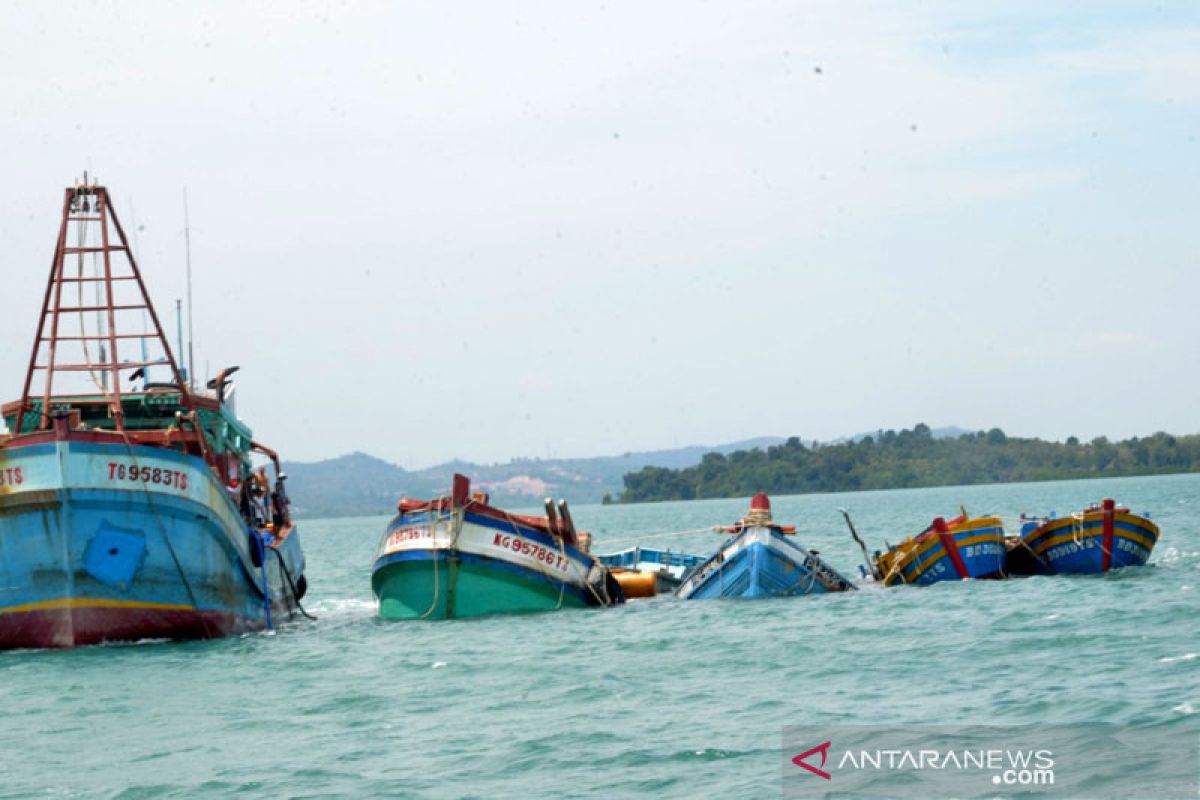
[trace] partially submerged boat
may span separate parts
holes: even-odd
[[[752,498],[749,513],[735,524],[719,530],[730,536],[715,553],[683,579],[675,594],[683,599],[792,596],[854,590],[854,585],[822,560],[817,552],[803,548],[793,541],[795,526],[783,526],[773,522],[769,499],[763,491]]]
[[[964,509],[961,515],[948,521],[941,517],[936,518],[922,533],[908,538],[876,555],[873,571],[879,580],[889,586],[902,584],[927,585],[947,580],[999,578],[1004,576],[1005,545],[1002,521],[997,516],[970,517]]]
[[[472,617],[497,613],[542,611],[567,607],[610,606],[624,601],[622,591],[608,569],[587,551],[588,536],[576,530],[566,501],[560,501],[557,512],[550,500],[546,500],[546,517],[514,514],[491,506],[486,493],[472,493],[468,478],[455,474],[451,495],[430,500],[401,499],[397,514],[387,526],[376,555],[372,575],[372,588],[379,602],[379,616],[390,619],[443,619]]]
[[[1159,528],[1145,515],[1132,514],[1128,507],[1118,506],[1113,499],[1105,499],[1100,503],[1089,507],[1078,513],[1057,519],[1052,517],[1031,519],[1024,522],[1020,536],[1011,538],[1007,543],[1006,571],[1013,575],[1101,574],[1115,569],[1146,564],[1159,537]]]
[[[234,414],[228,369],[205,390],[196,390],[183,375],[168,344],[106,189],[86,182],[66,190],[57,245],[21,399],[1,408],[9,435],[0,439],[0,648],[62,647],[153,638],[207,638],[266,628],[296,608],[305,591],[304,560],[276,453],[253,439],[250,429]],[[256,452],[275,464],[275,485],[251,460]]]
[[[637,546],[609,554],[601,554],[596,557],[611,570],[627,598],[648,597],[675,591],[687,574],[707,560],[704,556],[674,551]]]

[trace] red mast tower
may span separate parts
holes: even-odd
[[[60,229],[13,433],[26,433],[26,417],[36,414],[37,420],[30,430],[49,429],[53,401],[60,398],[69,409],[103,405],[115,431],[125,433],[125,414],[122,402],[122,373],[128,379],[141,378],[144,391],[151,388],[147,375],[151,368],[169,368],[170,382],[156,387],[180,394],[180,404],[194,412],[192,395],[181,374],[142,279],[138,265],[105,187],[87,182],[86,172],[83,182],[65,190]],[[126,356],[132,351],[138,353],[132,360]],[[35,376],[43,378],[35,389]]]

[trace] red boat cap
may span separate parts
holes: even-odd
[[[749,524],[763,524],[770,523],[772,520],[769,498],[765,492],[760,492],[753,496],[750,506],[750,510],[744,521]]]

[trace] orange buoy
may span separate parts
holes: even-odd
[[[614,568],[612,572],[627,599],[653,597],[657,595],[657,575],[653,572]]]

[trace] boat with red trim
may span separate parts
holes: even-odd
[[[938,517],[921,533],[875,554],[873,569],[876,578],[888,586],[904,584],[928,585],[942,581],[1004,577],[1005,550],[1003,524],[998,516],[970,517],[964,509],[959,516],[949,520]]]
[[[1105,499],[1079,512],[1062,518],[1049,517],[1028,519],[1023,523],[1021,535],[1008,540],[1006,572],[1016,575],[1100,574],[1125,567],[1146,565],[1160,534],[1159,528],[1146,514],[1138,515],[1111,499]]]
[[[106,188],[84,182],[66,190],[56,248],[21,398],[1,408],[9,435],[0,438],[0,648],[64,647],[128,640],[210,638],[269,627],[297,608],[305,590],[304,557],[290,513],[284,475],[275,452],[255,441],[249,428],[234,414],[232,368],[221,372],[206,390],[194,388],[175,361]],[[275,484],[251,460],[254,453],[274,464]]]
[[[607,567],[589,552],[590,535],[576,529],[566,501],[560,501],[557,507],[547,498],[545,517],[511,513],[492,506],[486,493],[471,491],[469,478],[456,473],[450,495],[430,500],[401,499],[396,516],[388,524],[377,551],[372,572],[372,587],[379,604],[379,616],[388,619],[446,619],[591,606],[608,607],[625,601],[621,589]]]
[[[728,537],[708,559],[683,578],[675,594],[683,599],[784,597],[855,590],[853,583],[821,559],[817,551],[807,549],[794,542],[795,527],[777,524],[773,521],[769,498],[765,492],[760,492],[752,498],[749,513],[731,526],[716,528]]]

